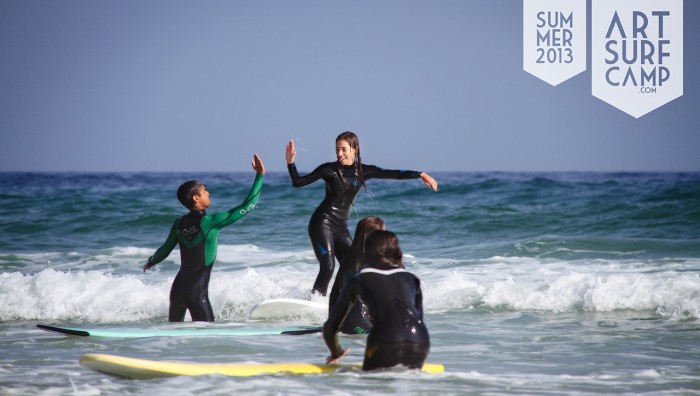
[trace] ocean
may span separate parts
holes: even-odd
[[[168,292],[180,263],[177,249],[152,271],[143,274],[142,265],[165,239],[172,221],[185,212],[174,196],[181,181],[199,178],[211,193],[211,213],[239,205],[251,187],[255,173],[0,173],[0,334],[0,395],[99,395],[120,394],[217,395],[240,394],[281,395],[409,394],[414,395],[585,395],[589,394],[700,395],[700,173],[432,173],[441,186],[435,193],[418,181],[370,180],[353,205],[350,232],[362,216],[379,215],[399,237],[406,267],[421,279],[424,296],[425,319],[433,342],[428,361],[445,364],[445,373],[430,374],[398,370],[368,373],[350,372],[316,375],[274,375],[239,379],[217,375],[134,381],[107,376],[80,366],[77,359],[84,353],[108,353],[140,358],[204,362],[324,362],[328,353],[320,334],[113,339],[68,337],[37,330],[36,324],[94,328],[167,328]],[[306,232],[309,217],[324,195],[322,182],[295,190],[286,173],[268,173],[257,210],[221,232],[218,255],[210,284],[210,298],[218,321],[206,326],[233,327],[320,326],[318,319],[300,317],[292,321],[252,321],[247,317],[254,305],[266,299],[282,297],[328,302],[326,298],[309,294],[318,269]],[[362,362],[366,336],[340,336],[341,345],[351,348],[347,363]]]

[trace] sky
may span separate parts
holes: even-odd
[[[285,143],[295,139],[299,171],[310,171],[321,163],[335,160],[335,137],[346,129],[356,132],[360,139],[363,162],[388,168],[428,171],[518,171],[700,171],[699,78],[700,0],[684,1],[684,95],[637,119],[591,95],[591,68],[554,87],[523,71],[523,3],[519,0],[270,1],[95,0],[0,0],[0,171],[55,172],[168,171],[221,172],[249,170],[253,152],[260,154],[268,171],[285,171]]]

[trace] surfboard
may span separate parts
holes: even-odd
[[[339,371],[361,371],[361,365],[335,364],[289,363],[262,364],[250,363],[201,363],[151,360],[104,354],[86,354],[81,356],[79,361],[81,365],[92,370],[129,379],[148,379],[179,376],[194,376],[212,374],[240,377],[282,373],[293,374],[318,374]],[[444,372],[444,365],[427,363],[422,368],[422,372],[435,373]]]
[[[113,338],[167,337],[188,336],[186,337],[199,336],[247,336],[270,335],[280,334],[285,335],[299,335],[322,332],[322,328],[318,327],[276,328],[248,328],[204,327],[184,327],[168,329],[161,328],[147,329],[123,328],[88,329],[82,328],[66,328],[40,324],[36,324],[38,328],[51,332],[73,336]]]
[[[316,302],[304,300],[284,298],[277,298],[263,301],[255,306],[251,311],[249,318],[259,320],[277,320],[303,318],[301,317],[316,319],[324,322],[328,315],[328,305]]]

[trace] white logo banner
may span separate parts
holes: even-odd
[[[586,20],[586,0],[523,0],[523,69],[527,72],[554,86],[555,86],[586,70]]]
[[[637,118],[683,95],[683,0],[592,0],[591,55],[592,95]]]

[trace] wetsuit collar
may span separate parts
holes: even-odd
[[[336,162],[338,167],[344,170],[354,170],[355,168],[355,163],[354,163],[351,165],[343,165],[339,162]]]
[[[360,274],[367,273],[375,273],[383,275],[391,275],[396,273],[407,272],[409,272],[404,268],[382,269],[367,267],[368,268],[363,268],[360,272]]]

